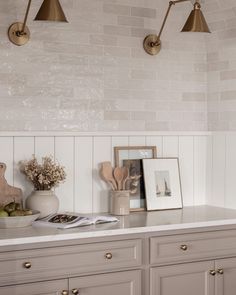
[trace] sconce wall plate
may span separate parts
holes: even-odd
[[[143,46],[146,52],[151,55],[155,55],[158,54],[161,49],[161,42],[160,38],[156,35],[155,34],[151,34],[147,36],[146,36],[143,42]]]
[[[16,22],[11,25],[8,30],[8,36],[10,41],[14,44],[18,46],[21,46],[27,43],[30,37],[30,32],[27,26],[26,25],[23,33],[22,31],[23,25],[24,24],[20,22]]]

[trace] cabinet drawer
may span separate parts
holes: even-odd
[[[236,255],[236,233],[235,229],[230,231],[219,231],[203,233],[189,234],[177,235],[162,237],[156,237],[150,238],[150,263],[153,264],[171,263],[173,262],[194,260],[195,259],[212,258],[220,256]]]
[[[17,251],[13,253],[5,254],[0,254],[0,284],[4,284],[45,279],[46,278],[59,276],[68,277],[74,274],[87,273],[91,273],[99,271],[106,271],[131,267],[135,267],[141,265],[141,248],[142,244],[140,239],[133,240],[117,241],[111,242],[87,244],[81,245],[32,250],[22,251]]]
[[[102,274],[90,276],[81,277],[69,279],[69,289],[72,294],[72,291],[78,291],[78,294],[95,295],[106,295],[104,294],[111,295],[109,294],[116,295],[142,295],[141,288],[141,279],[142,279],[140,270],[135,270],[133,271],[126,271],[110,273],[106,274]]]

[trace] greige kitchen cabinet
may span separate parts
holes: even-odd
[[[176,265],[160,267],[151,268],[151,295],[170,295],[174,294],[181,295],[214,295],[214,291],[215,277],[209,273],[214,270],[214,262],[206,262],[187,263]]]
[[[69,279],[59,280],[46,281],[35,283],[31,283],[0,287],[0,294],[3,295],[59,295],[67,295],[71,294],[78,295],[102,295],[106,294],[119,295],[141,295],[141,271],[127,271],[125,272],[119,272],[115,273],[103,274],[91,276],[79,277]]]
[[[101,229],[103,225],[65,231],[59,231],[52,229],[36,228],[4,230],[0,230],[0,295],[102,295],[106,294],[115,295],[235,295],[236,285],[236,224],[209,226],[195,226],[190,224],[185,228],[178,228],[178,223],[170,230],[156,230],[155,225],[149,226],[141,225],[153,222],[167,223],[166,219],[161,220],[159,214],[168,214],[173,215],[173,211],[167,212],[135,213],[116,225],[112,225],[112,230]],[[184,209],[187,215],[183,216],[183,224],[187,218],[200,218],[195,209],[192,215],[192,210]],[[209,208],[198,211],[203,220],[208,219]],[[217,209],[209,212],[214,217],[219,214],[219,210],[225,215],[225,210]],[[129,228],[118,228],[126,226],[129,221]]]
[[[113,273],[82,277],[75,278],[69,279],[69,286],[70,294],[87,295],[102,295],[106,294],[119,295],[141,295],[141,271],[135,270],[137,271],[130,271]]]
[[[64,279],[65,280],[60,280],[46,281],[35,283],[30,283],[18,285],[14,285],[2,287],[0,287],[0,294],[3,295],[68,295],[65,293],[69,294],[68,289],[68,280]],[[12,281],[14,281],[14,278],[12,278]]]
[[[236,293],[236,258],[228,258],[226,259],[222,259],[216,260],[215,264],[216,276],[215,274],[216,282],[216,295],[235,295]]]

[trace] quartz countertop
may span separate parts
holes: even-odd
[[[0,229],[0,246],[21,245],[25,244],[47,242],[68,240],[89,238],[104,237],[127,234],[133,234],[170,231],[176,231],[185,229],[214,228],[221,226],[225,227],[235,225],[236,229],[236,210],[207,206],[196,206],[192,207],[186,207],[182,209],[145,212],[134,212],[127,216],[118,216],[119,222],[94,225],[80,227],[69,229],[58,229],[46,227],[38,227],[31,226],[23,228],[5,229]]]

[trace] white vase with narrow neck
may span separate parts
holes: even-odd
[[[54,192],[55,191],[49,190],[38,190],[34,191],[27,197],[26,202],[26,208],[28,209],[40,211],[40,215],[39,218],[42,218],[54,213],[57,213],[59,208],[59,201],[57,197]]]

